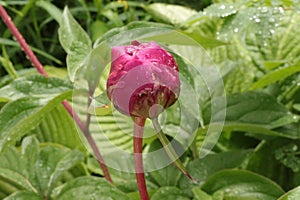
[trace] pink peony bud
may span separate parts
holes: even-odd
[[[112,50],[112,60],[110,74],[107,83],[107,94],[109,98],[113,103],[116,109],[129,116],[149,118],[157,117],[159,113],[173,104],[178,98],[180,91],[180,83],[177,63],[171,54],[154,42],[145,43],[141,43],[137,41],[133,41],[131,45],[125,46],[115,46]]]

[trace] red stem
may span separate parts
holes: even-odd
[[[9,29],[21,46],[22,49],[28,57],[33,65],[38,71],[42,76],[48,77],[48,73],[44,70],[43,66],[39,61],[25,40],[22,35],[19,31],[2,5],[0,3],[0,15],[3,21]],[[98,148],[97,147],[95,142],[91,136],[90,131],[89,133],[88,125],[86,126],[84,125],[72,108],[69,103],[65,100],[62,103],[65,108],[77,124],[84,134],[88,141],[99,163],[99,164],[103,171],[105,178],[110,182],[112,182],[109,172],[102,156]]]
[[[149,196],[147,190],[145,178],[144,174],[143,159],[142,155],[143,145],[143,138],[144,126],[146,118],[135,117],[134,122],[134,163],[136,174],[137,183],[141,199],[142,200],[149,200]]]
[[[65,108],[72,117],[84,134],[88,142],[92,149],[95,156],[96,157],[99,164],[102,169],[104,176],[108,181],[112,183],[113,182],[111,178],[110,174],[102,156],[97,146],[90,133],[88,128],[88,124],[85,126],[74,111],[70,105],[65,99],[62,103]]]

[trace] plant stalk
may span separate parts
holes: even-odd
[[[19,43],[22,49],[25,53],[31,62],[33,66],[37,69],[40,74],[46,77],[48,77],[48,75],[43,66],[39,61],[19,31],[2,5],[0,3],[0,15],[3,21],[16,39]],[[62,103],[62,104],[71,116],[82,131],[83,132],[93,151],[97,159],[106,179],[110,182],[112,182],[109,172],[102,156],[99,150],[96,145],[96,144],[91,135],[88,128],[89,127],[88,125],[84,125],[83,123],[78,116],[74,111],[70,105],[65,99]]]
[[[152,119],[152,123],[155,130],[157,134],[157,136],[161,143],[164,148],[165,151],[175,167],[179,169],[185,176],[194,182],[196,182],[197,181],[193,178],[191,176],[183,164],[178,157],[177,154],[172,146],[170,142],[162,130],[159,124],[158,119],[157,117],[153,118]]]
[[[142,151],[143,149],[143,138],[144,126],[146,119],[147,118],[135,117],[134,120],[134,163],[136,174],[136,178],[140,196],[142,200],[149,200],[149,197],[146,184],[144,172]]]

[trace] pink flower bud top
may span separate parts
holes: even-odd
[[[180,86],[178,66],[173,56],[163,48],[154,42],[145,43],[141,43],[137,41],[133,41],[129,46],[116,46],[112,48],[112,60],[110,72],[107,84],[107,94],[109,98],[113,103],[116,109],[129,116],[149,118],[157,117],[163,110],[174,104],[178,97],[180,92]]]

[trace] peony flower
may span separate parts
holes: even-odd
[[[124,114],[135,117],[152,118],[157,117],[159,113],[173,104],[178,98],[180,91],[180,86],[178,66],[173,56],[163,48],[154,42],[145,43],[141,43],[137,41],[133,41],[129,46],[116,46],[112,48],[112,60],[110,72],[107,84],[107,94],[117,110]]]

